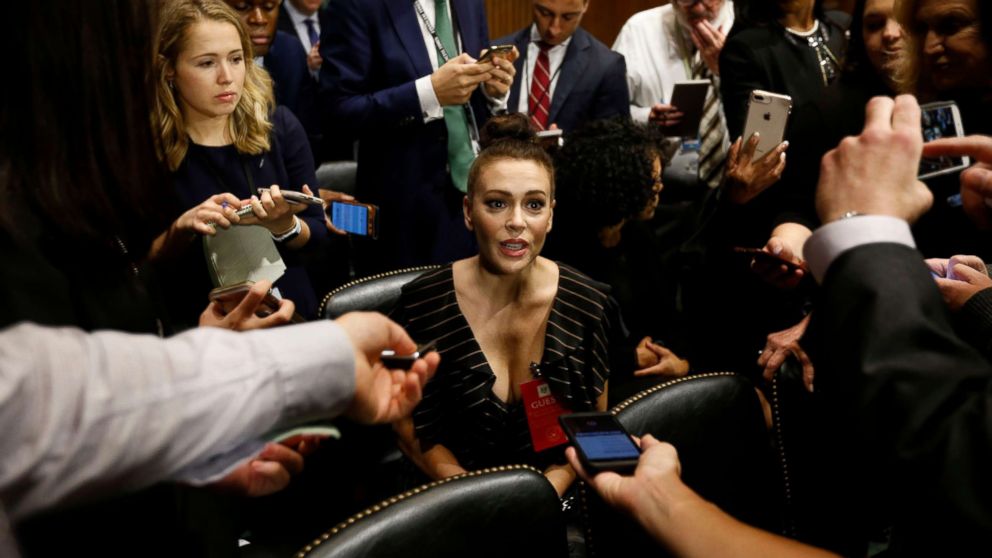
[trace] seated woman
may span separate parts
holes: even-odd
[[[548,244],[547,254],[609,285],[622,311],[625,322],[634,334],[627,350],[637,347],[637,380],[629,375],[633,370],[614,371],[610,404],[659,381],[658,376],[679,376],[688,373],[689,363],[672,352],[671,348],[679,349],[673,273],[666,269],[663,253],[672,253],[677,246],[661,247],[648,223],[654,218],[662,188],[662,163],[661,136],[656,127],[616,119],[592,122],[571,133],[555,160],[557,181],[560,188],[558,230]]]
[[[264,70],[251,63],[252,43],[237,14],[220,0],[182,0],[166,3],[161,15],[157,48],[157,93],[154,116],[162,153],[174,175],[174,182],[185,210],[153,246],[152,257],[182,257],[182,264],[168,266],[177,272],[170,282],[180,293],[172,307],[188,322],[211,288],[201,249],[190,245],[202,235],[215,235],[215,227],[256,224],[268,230],[287,265],[285,275],[275,283],[282,295],[296,303],[297,310],[307,318],[316,315],[316,297],[296,251],[327,235],[321,207],[288,204],[279,188],[311,193],[307,184],[316,184],[313,159],[304,129],[288,109],[274,106],[271,80]],[[234,211],[246,204],[252,205],[254,216],[238,219]]]
[[[480,253],[427,274],[407,286],[393,315],[419,343],[434,340],[443,361],[412,418],[395,426],[405,451],[426,475],[436,480],[476,468],[524,462],[541,468],[561,496],[576,477],[563,456],[564,444],[535,453],[523,404],[524,385],[539,378],[546,382],[557,401],[571,412],[605,410],[610,369],[630,364],[613,361],[614,347],[623,340],[623,328],[616,303],[606,294],[608,289],[572,269],[539,256],[552,224],[554,203],[554,170],[549,156],[533,142],[501,138],[482,152],[471,168],[464,205],[465,225],[475,233]]]

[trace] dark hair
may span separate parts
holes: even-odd
[[[506,113],[491,117],[480,130],[480,144],[483,150],[496,141],[502,139],[514,139],[522,141],[534,141],[535,133],[530,124],[529,119],[524,113]]]
[[[467,195],[471,198],[477,188],[482,174],[485,169],[498,161],[503,160],[531,161],[542,167],[547,173],[550,185],[550,196],[553,200],[555,196],[555,171],[551,158],[543,148],[531,141],[524,141],[511,137],[497,139],[481,152],[471,166],[468,177]]]
[[[623,219],[633,217],[641,212],[654,194],[653,161],[662,157],[661,143],[662,137],[657,128],[636,124],[624,118],[590,122],[570,135],[556,158],[557,180],[559,187],[558,214],[576,223],[583,223],[600,228],[617,224]]]
[[[757,27],[770,27],[781,26],[778,20],[782,18],[784,14],[776,0],[734,0],[735,19],[730,35],[748,28]],[[824,17],[823,0],[815,0],[814,9],[814,18],[821,21]]]
[[[151,123],[153,18],[158,4],[153,0],[105,0],[96,5],[89,0],[34,0],[9,4],[7,18],[14,23],[1,38],[6,52],[18,54],[7,59],[7,84],[0,93],[0,189],[5,203],[0,208],[0,227],[15,235],[26,214],[36,214],[48,231],[85,241],[98,240],[105,244],[116,236],[131,240],[131,252],[144,255],[153,235],[166,229],[169,221],[160,208],[162,200],[174,195],[165,167],[158,160]]]

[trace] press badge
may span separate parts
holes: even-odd
[[[526,416],[534,450],[537,452],[566,443],[567,439],[558,421],[558,416],[571,412],[563,406],[552,392],[546,380],[538,378],[524,383],[520,385]]]

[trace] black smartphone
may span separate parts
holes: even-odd
[[[489,62],[495,55],[504,58],[508,58],[513,51],[515,45],[509,44],[511,45],[492,45],[477,61],[477,63],[482,63]]]
[[[760,248],[740,247],[733,247],[734,253],[742,254],[751,257],[754,261],[759,261],[764,264],[773,266],[778,265],[782,265],[786,267],[790,273],[800,270],[806,271],[806,267],[805,263],[796,263],[779,257]]]
[[[631,437],[612,414],[603,412],[565,414],[559,417],[559,422],[574,447],[586,471],[592,475],[609,470],[623,474],[634,472],[640,456],[640,450]]]
[[[435,343],[432,341],[418,346],[416,351],[410,354],[401,355],[390,349],[383,350],[380,354],[380,359],[384,366],[391,369],[409,370],[415,361],[435,349]]]
[[[355,202],[333,201],[330,208],[330,214],[331,222],[338,228],[352,234],[377,238],[378,207],[374,205]]]

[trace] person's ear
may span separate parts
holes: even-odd
[[[464,220],[466,228],[470,231],[474,231],[474,225],[472,221],[471,212],[471,205],[468,194],[463,197],[463,210]]]
[[[550,211],[550,214],[546,230],[546,233],[551,231],[553,222],[554,210],[556,204],[556,200],[552,199],[549,207]]]

